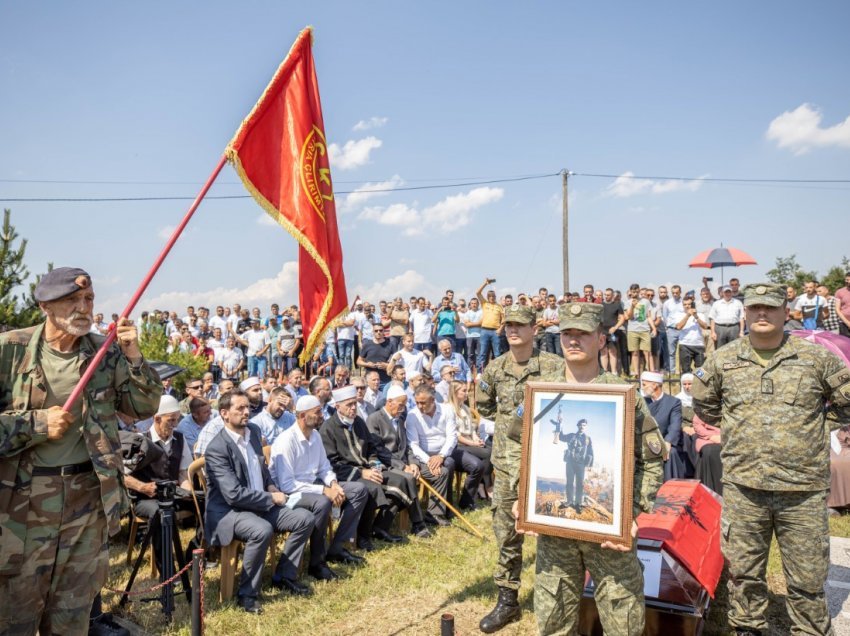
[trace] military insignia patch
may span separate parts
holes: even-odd
[[[488,391],[490,390],[490,386],[483,380],[479,380],[479,388],[484,391]]]
[[[647,444],[649,448],[652,453],[657,455],[661,453],[661,443],[656,439],[651,440],[647,440]]]
[[[701,368],[700,368],[695,371],[694,376],[702,380],[705,376],[705,371]]]
[[[760,295],[764,295],[767,291],[766,287],[762,285],[763,286],[758,286],[755,290],[756,293]]]
[[[524,405],[521,405],[516,409],[516,413],[517,417],[522,418],[524,413]]]
[[[582,310],[581,306],[578,304],[573,304],[570,309],[571,314],[576,315],[576,316],[581,314]]]

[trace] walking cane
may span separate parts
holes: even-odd
[[[456,516],[477,536],[483,540],[486,540],[483,534],[474,526],[457,510],[431,486],[425,479],[420,476],[418,480],[427,490],[441,502]]]

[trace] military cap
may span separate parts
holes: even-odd
[[[505,323],[512,323],[528,325],[536,323],[536,312],[530,307],[526,305],[514,304],[504,309],[504,319]]]
[[[34,299],[39,302],[47,302],[63,298],[80,290],[90,288],[92,283],[88,273],[79,268],[61,267],[52,270],[41,277],[34,292]]]
[[[570,329],[577,329],[589,332],[593,332],[600,326],[602,318],[602,305],[598,304],[583,302],[563,303],[559,308],[559,330],[564,331]]]
[[[781,307],[786,301],[786,289],[784,286],[772,283],[758,283],[748,285],[743,289],[744,298],[743,302],[744,306],[763,305],[773,307]]]

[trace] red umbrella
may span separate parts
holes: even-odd
[[[723,247],[721,243],[721,247],[710,249],[700,253],[689,263],[689,267],[694,268],[723,268],[727,266],[734,267],[745,265],[753,265],[757,264],[756,260],[746,253],[738,249],[729,247]],[[724,273],[722,269],[722,283]]]

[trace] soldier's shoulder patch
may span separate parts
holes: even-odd
[[[694,373],[695,377],[701,380],[705,379],[707,375],[704,369],[702,368],[698,368]]]
[[[520,404],[516,409],[516,413],[517,417],[522,418],[524,413],[524,405]]]
[[[483,379],[479,379],[478,383],[479,387],[481,390],[486,392],[490,390],[490,385]]]
[[[661,453],[662,444],[656,439],[651,439],[647,441],[649,449],[653,453],[657,455]]]
[[[845,384],[850,383],[850,370],[845,368],[827,377],[826,381],[830,388],[835,389]]]

